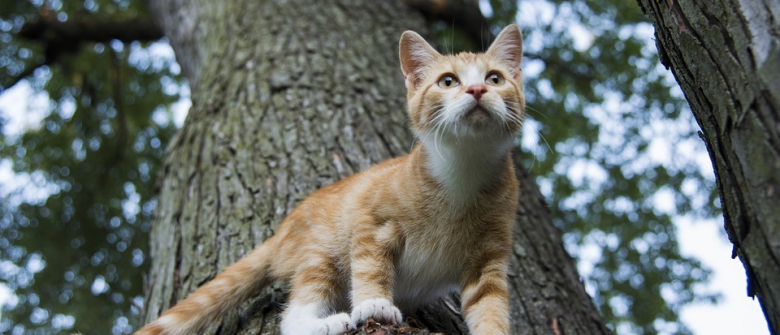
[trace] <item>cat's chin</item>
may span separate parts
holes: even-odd
[[[486,123],[490,121],[491,117],[489,111],[478,105],[465,113],[464,118],[473,122],[480,122],[484,121]]]
[[[496,131],[496,128],[500,126],[494,114],[483,106],[478,105],[463,113],[459,121],[462,127],[469,129],[471,133],[477,134],[484,133],[491,133]]]
[[[444,141],[451,141],[454,143],[464,143],[473,140],[479,142],[487,141],[492,143],[498,140],[501,140],[514,136],[509,133],[494,120],[488,117],[478,117],[472,117],[467,119],[465,118],[456,126],[444,133],[439,135]]]

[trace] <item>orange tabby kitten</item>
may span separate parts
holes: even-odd
[[[291,285],[290,301],[281,321],[282,335],[335,335],[352,329],[369,318],[395,324],[402,322],[401,310],[411,310],[457,290],[463,299],[461,308],[471,335],[509,334],[509,307],[506,277],[518,188],[510,153],[524,113],[524,96],[521,82],[522,38],[518,27],[511,25],[503,30],[485,54],[440,55],[417,33],[407,31],[400,38],[400,59],[408,94],[409,117],[420,142],[409,155],[389,160],[313,193],[288,215],[274,236],[136,334],[193,334],[227,310],[233,308],[276,279],[287,279]],[[336,312],[350,309],[352,314]]]

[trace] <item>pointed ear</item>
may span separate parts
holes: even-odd
[[[402,35],[399,44],[399,55],[402,71],[406,81],[407,88],[413,89],[419,85],[423,69],[428,66],[439,53],[434,49],[418,34],[412,31],[405,31]]]
[[[523,56],[522,35],[518,27],[514,24],[510,24],[501,31],[486,53],[504,63],[512,69],[513,75],[517,78],[521,73],[521,65]]]

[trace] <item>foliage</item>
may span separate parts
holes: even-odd
[[[526,51],[525,69],[528,115],[523,145],[529,153],[525,160],[548,199],[557,224],[563,229],[568,249],[581,260],[580,269],[604,317],[619,334],[688,333],[676,317],[682,305],[700,299],[714,299],[711,295],[693,297],[693,285],[707,280],[708,272],[695,260],[679,254],[672,216],[685,213],[700,217],[716,215],[714,181],[689,159],[676,159],[701,148],[685,101],[674,90],[676,84],[660,70],[654,46],[649,42],[652,29],[634,2],[615,0],[491,0],[482,2],[492,32],[516,20],[524,31]],[[154,207],[154,178],[172,129],[168,106],[179,97],[180,77],[170,58],[148,57],[149,45],[114,41],[107,44],[85,44],[50,66],[38,68],[30,81],[33,87],[47,94],[50,102],[40,128],[29,129],[22,136],[2,136],[0,155],[51,195],[35,202],[20,194],[7,195],[0,207],[0,280],[14,290],[19,299],[15,308],[3,315],[0,332],[57,332],[74,326],[100,333],[128,333],[130,321],[140,303],[142,273],[147,264],[147,229]],[[70,1],[0,0],[3,10],[0,14],[0,74],[0,86],[7,88],[12,77],[43,62],[46,49],[16,36],[23,25],[45,12],[64,21],[74,17],[121,19],[146,15],[139,1],[102,0]],[[457,22],[434,22],[432,27],[446,50],[476,49],[487,41],[470,41],[457,28]]]
[[[717,197],[712,172],[702,170],[690,156],[705,149],[696,132],[698,128],[676,84],[659,64],[655,47],[651,40],[653,29],[634,1],[614,0],[527,0],[518,2],[518,23],[524,31],[526,88],[528,111],[524,146],[530,153],[525,160],[549,202],[555,223],[564,231],[567,249],[580,260],[579,268],[600,311],[617,334],[690,333],[677,319],[682,305],[696,301],[714,301],[717,296],[706,292],[693,296],[694,285],[708,280],[709,271],[696,260],[680,254],[672,217],[685,214],[700,218],[720,215],[715,206]],[[491,23],[503,27],[505,16]],[[507,3],[491,0],[492,5],[500,3],[506,11]]]
[[[173,129],[168,106],[179,98],[177,67],[171,60],[149,59],[147,44],[113,41],[109,43],[86,43],[58,56],[57,62],[37,68],[27,82],[37,91],[43,92],[44,109],[40,127],[25,130],[22,134],[3,138],[0,149],[3,161],[11,161],[18,176],[31,178],[29,188],[39,188],[44,195],[36,200],[24,195],[24,189],[6,195],[0,213],[0,256],[2,260],[0,281],[14,291],[18,300],[13,309],[4,313],[0,326],[0,333],[21,334],[64,332],[72,328],[97,334],[130,333],[132,319],[142,304],[143,272],[147,267],[148,232],[155,201],[154,177]],[[47,51],[41,44],[19,38],[17,34],[24,24],[35,21],[43,12],[64,22],[71,19],[116,20],[146,15],[139,1],[33,1],[1,0],[0,37],[4,43],[0,51],[0,85],[6,90],[13,77],[43,62]]]

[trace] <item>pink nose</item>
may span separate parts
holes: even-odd
[[[467,88],[466,93],[473,95],[475,99],[479,100],[483,94],[487,92],[487,90],[485,86],[480,84],[474,84],[476,85],[472,85]]]

